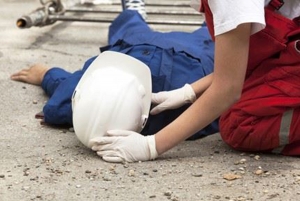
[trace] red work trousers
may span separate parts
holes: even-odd
[[[250,45],[249,59],[245,83],[242,94],[241,99],[220,117],[220,132],[223,139],[226,143],[235,149],[245,151],[258,151],[280,153],[286,155],[300,155],[300,28],[298,19],[291,20],[284,17],[275,12],[271,7],[266,7],[266,28],[258,33],[251,36]]]

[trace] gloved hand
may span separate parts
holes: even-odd
[[[150,114],[154,115],[159,113],[165,110],[178,108],[188,103],[193,103],[196,99],[196,95],[194,91],[191,86],[192,85],[186,84],[184,86],[178,89],[170,91],[166,91],[152,94],[152,103],[157,104],[159,104],[150,111]]]
[[[98,155],[102,157],[102,159],[108,162],[125,162],[123,161],[132,162],[154,160],[158,155],[156,148],[155,138],[154,135],[148,136],[144,136],[138,133],[132,131],[122,130],[109,130],[106,136],[102,137],[98,137],[90,140],[89,144],[92,150],[96,151]]]

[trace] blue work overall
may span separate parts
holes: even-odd
[[[136,11],[129,10],[125,10],[113,21],[109,29],[109,45],[105,47],[100,48],[101,52],[107,50],[121,52],[134,57],[145,63],[150,68],[152,76],[152,86],[153,92],[167,91],[179,88],[187,83],[191,83],[211,73],[213,70],[214,44],[209,34],[206,26],[202,27],[191,33],[178,32],[162,33],[151,30],[147,24]],[[84,65],[82,69],[73,73],[70,73],[60,68],[52,68],[46,74],[42,83],[42,87],[46,93],[50,98],[43,109],[44,115],[44,121],[49,124],[54,124],[58,125],[65,124],[72,124],[71,96],[78,82],[85,71],[96,57],[91,57]],[[172,121],[184,111],[190,105],[186,105],[178,109],[166,111],[154,116],[150,115],[147,124],[141,134],[154,134]],[[216,121],[194,135],[189,139],[194,139],[218,132],[218,122]]]

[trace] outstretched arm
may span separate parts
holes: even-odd
[[[247,65],[248,57],[249,44],[251,24],[240,24],[237,28],[229,32],[216,36],[215,47],[215,59],[214,74],[206,80],[209,86],[201,96],[180,116],[174,121],[155,135],[157,154],[161,154],[175,146],[206,126],[218,117],[236,101],[239,99],[242,89]],[[202,92],[203,80],[200,80],[192,85],[192,86],[197,95]],[[209,84],[209,79],[211,79],[211,84]]]

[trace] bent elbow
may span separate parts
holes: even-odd
[[[224,106],[228,109],[230,107],[235,103],[240,100],[242,92],[242,87],[241,87],[238,85],[232,84],[234,85],[228,85],[227,87],[223,87],[222,93],[221,97],[225,98],[223,99],[225,104]]]
[[[232,92],[233,94],[232,93],[233,101],[236,102],[241,98],[242,93],[243,85],[235,85],[233,88]]]
[[[243,85],[240,85],[236,83],[233,82],[229,84],[220,84],[212,85],[212,91],[216,92],[216,97],[218,97],[218,99],[222,100],[222,110],[226,110],[232,106],[235,103],[240,100],[242,92]],[[223,90],[220,90],[221,89]]]
[[[232,103],[233,104],[240,100],[241,96],[241,92],[237,93],[233,96]]]
[[[240,100],[242,92],[242,91],[239,87],[238,89],[234,88],[236,89],[230,90],[229,96],[228,94],[229,100],[228,99],[229,106],[230,106],[234,104],[235,103]]]

